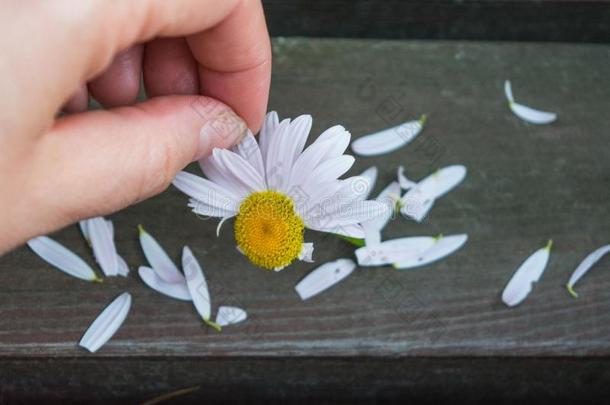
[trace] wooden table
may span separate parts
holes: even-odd
[[[394,178],[397,165],[406,165],[408,175],[417,180],[443,165],[464,164],[470,170],[464,183],[439,201],[421,225],[399,217],[387,227],[383,237],[467,233],[470,239],[463,249],[445,260],[418,270],[399,272],[390,268],[362,268],[330,291],[301,303],[293,286],[314,266],[300,263],[278,274],[256,269],[236,252],[229,225],[215,238],[216,220],[201,221],[186,208],[187,198],[172,187],[158,197],[113,215],[119,250],[133,270],[128,278],[108,278],[101,284],[86,283],[58,273],[24,247],[0,258],[0,403],[26,399],[106,402],[111,398],[131,403],[199,384],[200,390],[182,397],[180,401],[287,398],[325,400],[418,398],[428,401],[447,399],[485,400],[501,395],[508,401],[528,395],[556,399],[587,399],[606,392],[610,379],[610,258],[606,258],[578,284],[579,299],[572,299],[563,286],[574,269],[586,254],[610,240],[609,46],[591,45],[288,39],[274,40],[274,72],[270,106],[286,118],[309,112],[314,116],[314,135],[339,122],[356,137],[427,113],[427,126],[418,139],[402,150],[377,158],[359,158],[349,174],[356,174],[373,164],[381,168],[376,193]],[[204,265],[214,305],[239,305],[248,311],[250,320],[217,333],[202,325],[191,305],[161,296],[143,285],[134,270],[146,262],[137,242],[136,225],[143,224],[177,260],[183,245],[188,244]],[[94,356],[76,346],[86,327],[107,303],[124,290],[134,295],[131,314],[114,338]],[[500,292],[521,262],[550,238],[555,241],[548,269],[524,304],[510,310],[500,302]],[[516,99],[524,103],[559,113],[558,122],[544,126],[527,125],[509,112],[502,91],[503,80],[511,78]],[[353,247],[334,237],[309,231],[306,238],[317,243],[316,263],[352,256]],[[92,262],[90,253],[75,225],[53,236]]]

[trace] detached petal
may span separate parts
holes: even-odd
[[[580,263],[571,276],[566,286],[571,295],[576,299],[579,295],[574,291],[573,287],[587,272],[591,268],[605,255],[610,252],[610,244],[601,247],[597,249],[591,253]]]
[[[45,236],[41,236],[30,240],[26,244],[41,258],[48,263],[60,270],[74,277],[88,281],[101,281],[90,266],[82,259],[74,253],[59,243]]]
[[[386,213],[378,216],[368,221],[365,221],[362,226],[372,230],[375,229],[381,232],[395,213],[395,208],[397,203],[400,199],[400,187],[398,182],[394,181],[384,188],[380,194],[375,199],[375,201],[385,204],[388,209]]]
[[[186,245],[183,249],[182,261],[182,265],[185,275],[187,287],[190,293],[194,305],[198,312],[206,322],[210,321],[211,309],[211,305],[210,296],[207,283],[201,267],[189,248]]]
[[[93,251],[96,259],[106,276],[114,276],[118,275],[118,266],[117,253],[112,232],[106,221],[103,217],[98,217],[87,220],[87,229]]]
[[[165,281],[171,283],[184,283],[185,279],[176,266],[156,240],[140,225],[138,228],[139,232],[139,241],[145,256],[152,268],[159,277]]]
[[[306,300],[320,293],[336,284],[351,274],[357,266],[351,259],[340,259],[335,261],[324,264],[320,266],[311,272],[302,280],[296,285],[295,289],[302,300]]]
[[[222,327],[239,323],[245,321],[247,318],[247,313],[242,309],[237,307],[221,306],[218,310],[215,323]]]
[[[130,293],[123,293],[104,309],[102,313],[98,316],[87,330],[79,343],[80,346],[94,353],[101,347],[113,336],[123,323],[130,309],[132,299]]]
[[[435,243],[435,238],[429,237],[418,236],[416,237],[410,237],[388,240],[372,246],[367,245],[355,251],[357,261],[360,266],[380,266],[405,261],[411,258],[415,258],[419,257],[426,251],[432,247]]]
[[[516,102],[513,96],[512,87],[510,81],[506,80],[504,84],[504,92],[510,108],[515,115],[525,121],[534,124],[547,124],[557,120],[557,114],[534,109]]]
[[[502,294],[502,300],[507,306],[512,307],[518,305],[528,296],[532,289],[532,284],[538,281],[541,277],[547,265],[549,259],[552,241],[549,241],[546,247],[538,250],[534,253],[520,266],[506,286]]]
[[[527,106],[514,102],[510,104],[510,108],[516,116],[527,122],[534,124],[548,124],[554,122],[557,118],[557,114],[555,113],[537,110]]]
[[[185,280],[182,282],[169,283],[162,279],[149,267],[142,266],[138,269],[138,273],[143,282],[152,289],[166,296],[180,300],[187,301],[192,301],[192,299]]]
[[[352,142],[351,147],[354,153],[363,156],[371,156],[380,155],[392,152],[404,146],[413,140],[421,131],[426,120],[426,116],[424,114],[419,120],[409,121],[397,126],[375,133],[361,137]]]
[[[439,238],[435,238],[433,245],[428,249],[416,256],[412,256],[405,260],[394,263],[394,267],[400,270],[418,267],[426,265],[442,259],[452,254],[463,246],[469,237],[465,234],[458,234],[460,235],[442,236]]]
[[[416,186],[417,184],[406,177],[404,173],[404,168],[402,165],[398,167],[397,172],[397,176],[399,184],[401,189],[406,190],[410,189]]]

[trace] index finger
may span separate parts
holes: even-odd
[[[267,106],[271,73],[271,47],[262,6],[260,0],[244,0],[239,3],[227,18],[211,28],[186,38],[198,64],[200,90],[202,94],[215,98],[229,105],[248,123],[251,130],[256,133],[260,128]]]

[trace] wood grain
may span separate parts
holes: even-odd
[[[420,384],[403,367],[421,359],[453,360],[423,370],[420,375],[432,378],[440,368],[449,379],[461,367],[472,372],[474,358],[512,358],[511,379],[519,368],[548,357],[548,374],[556,364],[587,364],[594,359],[606,365],[610,350],[610,258],[606,258],[577,285],[581,297],[573,300],[563,286],[576,266],[588,253],[610,240],[610,160],[609,125],[610,88],[607,84],[609,46],[343,40],[284,39],[274,41],[274,72],[270,106],[284,117],[312,113],[315,133],[341,122],[356,137],[427,113],[429,123],[416,142],[383,158],[359,158],[349,174],[355,174],[374,164],[381,168],[377,191],[394,178],[397,165],[404,164],[410,177],[417,179],[444,165],[459,163],[468,166],[468,177],[462,185],[438,202],[422,225],[398,217],[388,227],[383,237],[467,233],[470,239],[462,250],[445,260],[418,270],[399,272],[389,268],[360,269],[335,288],[311,300],[301,303],[293,287],[315,264],[297,264],[278,274],[254,268],[235,251],[230,225],[215,238],[216,220],[200,220],[186,209],[187,198],[172,187],[158,197],[113,215],[119,250],[133,270],[129,278],[106,278],[103,284],[91,284],[62,275],[23,247],[0,258],[0,360],[3,365],[0,380],[9,394],[20,398],[27,388],[20,383],[31,365],[43,379],[57,369],[72,383],[60,392],[89,393],[92,379],[104,378],[104,367],[125,366],[126,382],[110,379],[111,387],[99,387],[123,398],[147,398],[207,381],[202,372],[187,380],[171,379],[162,371],[163,382],[143,381],[153,375],[140,372],[150,361],[195,371],[201,359],[234,360],[226,368],[235,380],[251,386],[264,383],[267,364],[274,359],[296,365],[303,359],[320,359],[320,367],[338,357],[366,367],[366,358],[382,370],[384,359],[393,359],[392,367],[404,371],[395,384],[404,388]],[[219,334],[203,326],[190,304],[163,297],[143,285],[134,270],[146,262],[138,246],[136,227],[142,223],[177,261],[183,245],[189,245],[205,267],[215,309],[220,305],[235,305],[247,309],[250,319]],[[555,242],[548,269],[527,300],[514,310],[504,307],[498,298],[505,284],[522,261],[551,237]],[[133,307],[122,329],[94,356],[77,347],[78,339],[102,308],[124,290],[133,294]],[[501,89],[505,78],[512,79],[515,96],[520,102],[559,113],[558,122],[547,126],[528,126],[510,113]],[[316,263],[353,255],[351,246],[331,236],[308,232],[307,239],[316,243]],[[77,228],[73,226],[52,236],[94,263]],[[601,366],[591,366],[590,375],[573,374],[607,385],[610,377]],[[371,374],[361,373],[358,378],[383,384]],[[300,375],[312,384],[316,377],[311,370]],[[526,392],[537,383],[517,380]],[[47,392],[42,381],[36,387],[43,397]],[[498,359],[493,367],[506,364]],[[290,396],[290,383],[284,386]]]

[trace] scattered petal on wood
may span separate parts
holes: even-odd
[[[591,253],[580,263],[571,276],[566,286],[570,294],[576,299],[579,295],[574,291],[573,287],[587,272],[591,268],[605,255],[610,252],[610,244],[601,247],[597,249]]]
[[[414,139],[421,131],[426,120],[426,116],[422,115],[420,119],[403,123],[403,124],[372,134],[361,137],[352,142],[351,147],[356,154],[363,156],[371,156],[380,155],[392,152],[406,145]]]
[[[210,296],[207,283],[202,269],[200,265],[189,248],[186,245],[183,249],[182,262],[183,272],[184,270],[187,286],[189,291],[194,305],[206,324],[219,331],[220,330],[220,326],[210,320],[211,310],[211,305]]]
[[[129,273],[129,268],[127,264],[123,258],[116,252],[117,258],[117,274],[122,276],[127,277]],[[90,219],[79,221],[79,226],[82,234],[85,239],[91,247],[91,243],[89,233],[89,223]],[[106,220],[106,223],[111,236],[114,241],[114,229],[113,224],[111,220]],[[96,260],[99,264],[99,261],[96,256]],[[94,254],[95,257],[95,251]]]
[[[545,247],[538,250],[525,260],[515,273],[504,289],[502,296],[502,300],[507,306],[512,307],[518,305],[528,296],[532,289],[532,284],[538,281],[541,277],[547,265],[549,258],[552,245],[552,241],[549,241]]]
[[[403,166],[399,166],[397,170],[397,176],[399,184],[401,189],[406,190],[410,189],[416,186],[417,184],[418,183],[412,181],[405,176],[404,171],[405,171]]]
[[[365,178],[368,182],[368,187],[366,192],[360,195],[360,200],[366,200],[374,188],[375,186],[378,175],[378,170],[376,166],[372,166],[367,169],[358,176]]]
[[[358,265],[363,266],[380,266],[405,261],[412,257],[416,258],[432,247],[435,243],[435,237],[419,236],[388,240],[372,246],[367,245],[355,251]]]
[[[215,323],[223,327],[229,325],[236,324],[245,321],[247,318],[247,313],[242,309],[237,307],[221,306],[218,310]]]
[[[404,216],[409,217],[419,222],[423,219],[430,210],[436,200],[446,194],[462,182],[466,175],[467,171],[465,167],[461,165],[452,165],[439,170],[420,181],[417,185],[409,190],[401,199],[399,203],[401,207],[400,211]]]
[[[94,353],[100,348],[113,336],[123,323],[130,309],[132,299],[130,293],[123,293],[104,309],[102,313],[98,316],[87,330],[81,340],[79,345]]]
[[[524,121],[534,124],[548,124],[554,122],[557,118],[557,114],[550,112],[537,110],[519,103],[515,102],[512,91],[512,87],[509,80],[507,80],[504,87],[507,100],[510,108],[513,113]]]
[[[118,267],[118,274],[124,277],[127,277],[129,273],[129,268],[127,264],[123,258],[121,256],[117,255]]]
[[[152,289],[166,296],[180,300],[187,301],[193,301],[187,286],[186,281],[182,282],[169,283],[162,279],[149,267],[142,266],[138,269],[138,273],[143,282]]]
[[[357,266],[351,259],[338,259],[338,260],[324,264],[315,269],[311,272],[296,285],[295,289],[302,300],[306,300],[322,292],[336,284],[351,274]]]
[[[406,260],[401,261],[394,263],[394,268],[401,270],[423,266],[442,259],[450,255],[462,247],[466,242],[469,237],[465,234],[460,234],[456,235],[435,237],[435,241],[431,247],[420,254],[416,256],[411,256]]]
[[[106,276],[114,276],[118,275],[118,264],[116,248],[114,241],[113,235],[106,221],[103,217],[98,217],[87,220],[87,234],[90,240],[94,255],[102,270]]]
[[[45,236],[41,236],[33,239],[27,242],[28,246],[40,257],[48,263],[60,270],[74,277],[88,281],[100,282],[103,280],[97,276],[92,268],[82,259],[74,253],[59,243]]]
[[[184,283],[184,277],[164,250],[154,238],[140,225],[138,226],[140,243],[145,256],[152,268],[157,274],[161,278],[167,282],[172,283]]]

